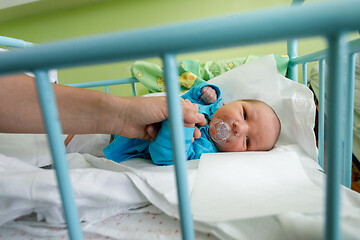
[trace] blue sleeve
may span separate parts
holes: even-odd
[[[217,102],[219,101],[221,96],[221,92],[219,88],[215,85],[210,84],[206,82],[204,83],[203,83],[191,88],[190,90],[181,96],[183,99],[187,99],[191,101],[193,103],[202,104],[200,105],[205,105],[205,103],[200,99],[201,93],[201,89],[206,86],[210,86],[211,87],[216,91],[217,95]]]
[[[171,143],[169,123],[167,119],[162,122],[162,126],[155,140],[154,141],[150,143],[149,150],[150,155],[153,162],[158,165],[172,165],[173,163],[172,148]],[[187,152],[192,149],[191,147],[194,130],[194,128],[190,128],[184,127],[185,133],[185,147]]]
[[[137,157],[141,158],[150,159],[149,152],[148,154],[148,149],[150,142],[146,140],[138,139],[134,138],[134,139],[127,138],[122,136],[114,135],[114,140],[108,145],[103,149],[106,158],[114,161],[119,163],[132,158],[137,158]]]

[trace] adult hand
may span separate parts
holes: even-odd
[[[193,121],[185,121],[184,119],[184,127],[187,127],[194,128],[194,134],[192,139],[192,143],[193,142],[195,138],[199,138],[201,137],[201,133],[199,129],[194,125],[197,124]],[[187,99],[182,99],[181,98],[182,102],[183,109],[189,109],[193,111],[198,112],[199,107],[197,106],[199,105],[191,103],[191,101]],[[204,124],[202,123],[203,125],[201,126],[204,126]],[[206,125],[206,122],[205,123]]]
[[[117,108],[113,108],[118,110],[117,116],[114,120],[112,133],[131,138],[139,138],[153,141],[156,137],[159,130],[159,123],[168,118],[167,102],[165,97],[132,97],[128,98],[119,98],[111,104],[115,104],[120,101]],[[183,109],[184,125],[188,126],[197,124],[201,126],[206,126],[206,121],[204,115],[198,112],[198,106],[181,99]],[[198,130],[194,132],[194,138],[199,138],[201,134]]]

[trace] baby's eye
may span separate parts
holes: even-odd
[[[249,140],[247,136],[246,138],[246,145],[248,148],[249,144]]]
[[[245,110],[243,110],[243,117],[245,121],[247,117]]]

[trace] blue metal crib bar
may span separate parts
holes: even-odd
[[[287,42],[287,52],[290,60],[294,59],[294,58],[298,57],[298,42],[296,38],[292,39],[288,39]],[[291,65],[293,66],[288,66],[288,68],[287,73],[289,78],[296,82],[298,82],[298,66],[296,65]],[[305,0],[293,0],[291,4],[291,6],[297,6],[301,5],[304,1]]]
[[[318,160],[320,165],[324,170],[324,137],[325,107],[325,59],[321,59],[320,61],[319,59],[319,100],[318,104],[319,108],[318,112],[319,116],[318,117],[318,147],[319,151],[318,156]]]
[[[351,53],[348,57],[348,73],[345,96],[346,96],[346,106],[345,113],[346,119],[345,128],[344,151],[344,177],[343,181],[345,186],[351,188],[352,163],[353,138],[353,130],[354,108],[354,101],[355,79],[355,53]]]
[[[330,50],[329,48],[329,80],[326,91],[328,95],[329,101],[327,110],[329,116],[327,120],[328,122],[328,126],[325,130],[327,138],[327,146],[325,150],[328,162],[327,167],[327,175],[326,188],[327,196],[331,196],[326,198],[326,239],[340,239],[340,225],[339,221],[340,211],[340,173],[342,156],[341,155],[342,150],[341,145],[341,127],[342,113],[341,115],[343,91],[344,87],[341,80],[344,75],[344,64],[343,57],[345,56],[346,50],[345,35],[342,33],[337,33],[328,37]]]
[[[21,48],[35,46],[35,44],[18,39],[10,38],[11,37],[0,36],[0,40],[1,46],[12,47],[17,48]]]
[[[287,50],[290,61],[293,59],[296,59],[298,56],[298,48],[297,39],[292,39],[287,41]],[[298,82],[298,65],[291,65],[289,64],[287,73],[289,78],[296,82]]]
[[[48,71],[39,69],[34,71],[36,79],[36,84],[46,129],[52,154],[55,169],[60,191],[70,238],[73,239],[81,239],[83,238],[80,226],[79,218],[70,180],[67,161],[65,154],[66,152],[62,137],[61,138],[62,131],[58,116],[58,112],[55,97],[53,93],[52,87],[49,81]]]
[[[40,45],[36,47],[0,54],[0,74],[7,74],[35,70],[40,75],[37,69],[49,69],[126,60],[164,55],[164,66],[172,66],[175,58],[173,54],[235,46],[318,35],[328,37],[331,48],[330,59],[333,75],[328,85],[330,93],[333,97],[328,106],[336,106],[341,98],[340,89],[336,87],[341,83],[341,75],[343,68],[338,61],[345,47],[341,40],[343,30],[357,30],[360,26],[360,16],[357,11],[360,7],[360,1],[336,1],[327,3],[316,3],[298,7],[273,9],[219,18],[150,28],[103,35]],[[341,147],[336,139],[340,139],[340,130],[329,133],[332,138],[328,142],[326,150],[329,168],[327,190],[326,239],[339,239],[340,234],[339,219],[339,171],[337,162],[342,158],[339,154]],[[179,175],[177,184],[179,195],[180,214],[182,218],[182,232],[185,239],[193,239],[193,230],[190,210],[185,206],[190,203],[188,198],[181,188],[186,172],[180,167],[186,160],[180,155],[175,156],[175,166]],[[71,220],[67,219],[70,237],[75,240],[81,237],[79,224],[71,224],[79,221],[71,214]],[[340,108],[334,107],[329,107],[328,114],[335,117],[329,124],[335,129],[340,129],[339,118],[341,114]],[[174,116],[171,109],[178,109],[175,103],[169,107],[171,121],[173,125],[183,126],[180,116]],[[175,152],[182,152],[181,146],[175,145]],[[174,73],[170,71],[171,79],[178,81]],[[50,113],[43,111],[44,116]],[[60,133],[55,137],[60,138]],[[59,182],[64,180],[59,178]]]
[[[108,86],[122,84],[131,83],[133,96],[136,96],[135,83],[138,82],[140,82],[135,78],[125,78],[123,79],[117,79],[98,81],[82,83],[68,84],[66,85],[69,86],[83,88],[89,88],[94,87],[105,86],[105,89],[108,94],[109,92]]]
[[[182,233],[183,239],[194,239],[193,221],[192,221],[190,201],[188,186],[186,156],[184,130],[183,118],[180,100],[180,87],[178,83],[178,69],[175,55],[171,53],[165,53],[162,57],[164,64],[165,73],[164,74],[166,80],[165,84],[166,86],[169,115],[169,121],[171,133],[171,138],[174,162],[176,175],[178,199],[181,205],[180,214]]]

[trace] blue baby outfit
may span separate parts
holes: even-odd
[[[169,125],[168,120],[163,120],[161,128],[155,140],[152,142],[140,139],[132,139],[120,136],[114,135],[114,140],[107,146],[103,150],[107,159],[110,159],[116,162],[121,162],[133,158],[141,158],[150,159],[157,165],[173,165]],[[205,115],[208,123],[211,121],[213,115],[219,108],[220,94],[220,90],[217,86],[206,83],[201,84],[192,88],[181,97],[185,99],[189,99],[192,103],[197,103],[199,107],[199,112]],[[218,151],[210,137],[209,132],[209,126],[208,124],[204,127],[199,127],[202,136],[198,139],[195,139],[193,143],[191,143],[193,137],[194,129],[185,127],[185,145],[187,158],[188,160],[199,159],[202,153],[209,153],[218,152]],[[212,104],[206,105],[204,103],[200,98],[201,94],[201,89],[206,86],[211,86],[216,90],[218,98],[216,102]]]

